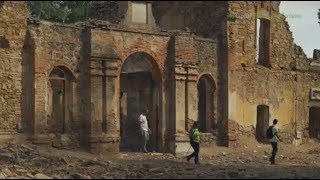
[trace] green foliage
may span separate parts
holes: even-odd
[[[83,20],[87,19],[88,9],[89,6],[91,1],[64,1],[67,3],[67,7],[72,10],[70,12],[70,13],[68,17],[68,21],[70,22],[74,22]]]
[[[28,1],[28,5],[30,9],[31,13],[31,15],[40,19],[42,19],[55,22],[70,23],[86,20],[88,7],[90,6],[91,1]]]

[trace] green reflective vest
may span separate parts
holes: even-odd
[[[200,140],[200,133],[198,129],[199,128],[196,128],[191,130],[193,139],[194,142],[198,142],[199,144]]]

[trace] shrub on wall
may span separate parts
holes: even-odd
[[[28,6],[31,12],[31,15],[40,19],[56,22],[67,23],[73,23],[79,21],[83,21],[87,19],[88,9],[91,3],[91,1],[28,1]]]

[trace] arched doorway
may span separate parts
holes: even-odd
[[[61,66],[56,66],[58,67],[54,67],[49,76],[48,95],[47,99],[48,99],[47,103],[48,117],[48,129],[49,133],[60,134],[66,133],[69,129],[68,124],[72,117],[72,107],[71,107],[73,99],[73,83],[72,83],[75,79],[73,75],[70,70],[65,67]]]
[[[215,83],[213,79],[210,75],[206,74],[201,76],[198,82],[197,89],[198,87],[198,99],[199,97],[198,106],[198,112],[199,126],[199,130],[202,132],[209,132],[214,130],[216,125],[214,114],[215,114],[214,104],[215,100],[214,96],[215,92]]]
[[[309,110],[309,134],[310,138],[320,138],[320,107],[311,107]]]
[[[143,109],[148,109],[149,113],[147,117],[149,127],[152,132],[147,147],[149,151],[159,151],[160,125],[160,116],[161,98],[160,94],[161,90],[161,84],[160,71],[154,59],[150,55],[140,52],[131,55],[126,59],[122,66],[120,76],[120,147],[120,151],[139,151],[141,146],[142,140],[140,128],[140,124],[138,118]]]
[[[261,105],[257,106],[257,117],[256,134],[256,138],[258,142],[265,143],[267,142],[266,132],[269,126],[269,106],[264,105]]]

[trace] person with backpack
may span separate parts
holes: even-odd
[[[197,121],[195,122],[194,123],[192,127],[189,131],[190,144],[194,150],[195,151],[191,154],[187,156],[186,156],[188,163],[192,157],[195,157],[195,164],[200,164],[199,161],[199,152],[200,146],[199,148],[200,144],[200,133],[198,129],[198,123]]]
[[[272,165],[273,164],[274,166],[275,162],[275,157],[278,151],[278,142],[279,140],[278,131],[276,127],[278,120],[276,119],[273,120],[273,125],[268,128],[266,133],[267,137],[268,138],[270,143],[271,143],[272,149],[272,154],[270,158],[269,159]]]

